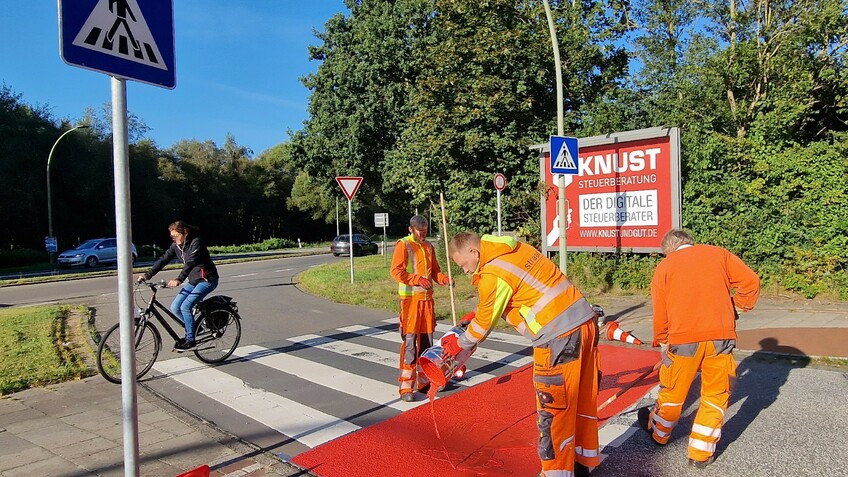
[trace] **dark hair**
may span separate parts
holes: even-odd
[[[198,227],[189,224],[182,220],[178,220],[171,223],[168,228],[170,232],[175,230],[181,234],[187,235],[191,232],[195,232],[195,233],[199,231]]]

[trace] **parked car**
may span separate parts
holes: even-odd
[[[353,244],[354,256],[358,255],[375,254],[378,252],[378,245],[366,235],[362,234],[353,234]],[[334,256],[345,255],[349,255],[350,240],[350,236],[346,234],[335,237],[331,243],[330,250]]]
[[[58,264],[63,267],[82,266],[93,268],[102,263],[116,263],[118,255],[116,238],[100,238],[86,241],[74,248],[63,252],[58,256]],[[137,258],[137,251],[134,243],[132,246],[132,259],[134,263]]]

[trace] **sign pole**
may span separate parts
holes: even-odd
[[[554,58],[557,90],[557,118],[558,136],[564,136],[564,113],[563,94],[562,73],[555,25],[548,0],[544,0],[544,5],[550,33]],[[566,225],[567,217],[565,214],[565,178],[561,175],[558,190],[559,196],[558,209],[560,216],[560,236],[559,241],[560,269],[565,275],[567,262],[566,259],[567,248],[566,243]]]
[[[352,216],[352,200],[348,199],[348,204],[349,243],[350,270],[350,283],[353,284],[354,282],[354,262],[353,258],[354,254],[353,241]]]
[[[496,189],[497,212],[497,224],[498,236],[502,236],[501,207],[501,193],[500,189]]]
[[[116,224],[116,233],[118,249],[118,290],[121,360],[122,390],[124,457],[125,476],[134,477],[139,476],[139,462],[137,388],[135,376],[136,366],[133,319],[132,268],[129,180],[127,107],[126,80],[111,77],[112,102],[113,148]]]

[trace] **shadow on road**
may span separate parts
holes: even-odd
[[[717,445],[716,453],[717,457],[738,438],[760,413],[771,406],[777,399],[780,393],[780,389],[787,381],[789,373],[794,369],[807,367],[811,359],[798,349],[791,346],[780,345],[777,339],[769,337],[759,341],[760,350],[743,359],[739,364],[737,370],[737,382],[731,393],[728,410],[741,401],[741,405],[735,414],[723,425],[721,438]]]

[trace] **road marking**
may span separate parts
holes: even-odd
[[[232,276],[231,278],[241,278],[245,277],[254,276],[258,274],[256,273],[250,273],[248,274],[244,274]]]
[[[532,363],[532,357],[490,349],[483,347],[479,347],[472,356],[472,358],[507,366],[520,367]],[[375,328],[361,325],[353,325],[343,328],[339,328],[338,331],[355,333],[362,336],[366,336],[396,343],[399,345],[400,341],[399,336],[396,331],[386,331],[379,328]],[[440,331],[440,325],[437,325],[437,331]],[[451,328],[446,327],[445,331]],[[526,348],[526,343],[522,343]]]
[[[298,337],[291,338],[287,340],[308,346],[383,365],[396,369],[398,365],[399,356],[397,352],[392,352],[326,337],[318,335],[305,335]],[[469,387],[485,381],[496,376],[487,373],[483,373],[468,369],[464,379],[454,382],[459,385]]]
[[[386,383],[292,355],[292,354],[253,345],[238,348],[233,355],[301,378],[305,380],[385,406],[402,411],[411,409],[427,402],[423,401],[407,403],[399,400],[398,385]]]
[[[294,270],[293,268],[286,268],[288,269],[284,269],[274,270],[275,273],[282,272],[284,272]]]
[[[160,372],[168,374],[170,378],[266,426],[295,439],[308,447],[314,447],[357,430],[359,426],[270,392],[250,387],[247,383],[226,373],[206,366],[202,366],[192,359],[183,357],[155,363],[154,367]]]

